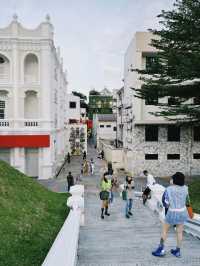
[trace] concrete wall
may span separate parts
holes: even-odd
[[[123,168],[135,176],[140,176],[145,169],[155,176],[170,176],[176,172],[179,171],[183,172],[186,175],[200,175],[200,159],[193,159],[193,153],[200,153],[200,142],[194,142],[192,139],[191,128],[181,127],[180,142],[171,141],[167,141],[167,126],[163,125],[159,125],[159,132],[158,141],[145,141],[145,126],[134,126],[133,136],[134,140],[133,149],[116,149],[102,141],[101,142],[100,147],[102,147],[105,153],[105,158],[107,161],[116,162],[116,168]],[[158,154],[158,160],[145,160],[145,154]],[[167,159],[167,154],[180,154],[180,159],[175,160],[171,160]]]
[[[98,139],[103,139],[114,140],[116,137],[116,131],[114,131],[114,127],[116,127],[116,122],[110,122],[112,121],[107,122],[103,121],[98,121],[97,128],[97,135]],[[103,128],[100,126],[104,126]],[[111,127],[108,127],[109,126]]]
[[[109,140],[114,141],[116,138],[116,131],[114,131],[114,129],[116,126],[116,121],[99,121],[98,119],[98,115],[95,114],[93,118],[93,139],[95,146],[96,144],[98,148],[100,140]],[[101,125],[103,126],[105,127],[101,127]],[[111,127],[108,127],[109,126]]]
[[[56,238],[43,263],[42,262],[42,266],[53,266],[57,265],[62,266],[77,266],[77,254],[78,248],[79,232],[80,226],[84,226],[84,187],[81,185],[75,185],[70,188],[70,194],[73,195],[69,197],[67,201],[67,205],[71,209],[67,218]]]
[[[145,142],[145,126],[135,126],[134,129],[133,136],[135,141],[134,141],[132,153],[132,160],[131,164],[132,170],[136,175],[140,175],[145,168],[155,176],[167,176],[171,175],[177,171],[180,171],[187,175],[200,173],[200,160],[193,160],[193,153],[199,153],[200,149],[200,142],[192,142],[191,129],[189,128],[182,127],[181,130],[180,142],[171,142],[167,141],[167,126],[159,126],[159,138],[157,142]],[[145,154],[158,154],[158,160],[145,160]],[[167,154],[180,154],[180,160],[167,160]]]
[[[123,159],[123,150],[121,149],[117,149],[110,145],[105,143],[105,142],[100,140],[99,146],[101,150],[104,150],[105,158],[107,162],[111,162],[113,167],[114,171],[121,168],[124,168]]]

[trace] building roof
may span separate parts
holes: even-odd
[[[135,125],[165,125],[176,124],[176,123],[175,121],[163,120],[136,120],[134,121]]]
[[[105,122],[110,121],[108,122],[112,121],[110,122],[114,121],[112,122],[116,121],[116,114],[97,114],[97,117],[99,121],[104,121]]]

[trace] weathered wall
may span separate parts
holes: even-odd
[[[159,138],[157,142],[145,142],[145,126],[135,126],[133,130],[133,140],[134,138],[133,147],[133,151],[132,170],[136,175],[140,175],[145,168],[154,175],[157,176],[167,176],[172,174],[177,171],[181,171],[187,175],[200,173],[200,160],[193,160],[193,153],[200,153],[200,142],[191,142],[192,136],[189,128],[181,127],[181,135],[180,142],[171,142],[167,141],[167,126],[159,126]],[[145,160],[145,154],[158,154],[158,160]],[[167,160],[167,154],[180,154],[180,160]]]
[[[186,175],[195,175],[200,174],[200,160],[196,159],[193,159],[193,153],[200,153],[200,142],[192,142],[191,128],[182,127],[181,130],[180,142],[171,142],[167,141],[167,126],[159,126],[159,134],[158,141],[152,142],[145,142],[145,126],[135,126],[133,129],[133,146],[130,147],[133,149],[116,149],[112,146],[102,141],[101,142],[100,148],[104,150],[106,160],[111,161],[116,169],[123,168],[128,172],[135,176],[140,176],[145,169],[155,176],[169,176],[178,171],[182,172]],[[145,154],[158,154],[158,160],[145,160]],[[180,154],[180,160],[167,160],[167,154]]]

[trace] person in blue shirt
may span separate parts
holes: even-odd
[[[185,178],[184,174],[180,172],[176,172],[172,177],[172,181],[170,186],[166,188],[162,199],[165,210],[165,214],[166,214],[159,246],[156,250],[152,252],[152,255],[160,257],[164,256],[165,254],[164,244],[167,238],[168,231],[171,225],[176,225],[177,245],[175,249],[171,249],[171,254],[177,257],[181,257],[180,249],[183,236],[183,230],[184,224],[189,218],[186,206],[189,200],[188,188],[185,184]]]

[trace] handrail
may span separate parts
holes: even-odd
[[[159,218],[162,222],[164,219],[165,214],[162,202],[162,196],[165,189],[164,186],[157,184],[150,186],[151,192],[151,200],[150,198],[147,202],[147,206],[148,204],[149,208],[158,213],[159,217]]]
[[[56,179],[64,168],[67,160],[67,158],[65,158],[64,162],[62,164],[59,168],[56,174],[55,173],[55,177]]]
[[[56,238],[46,258],[42,265],[43,266],[53,266],[57,265],[62,266],[74,266],[76,265],[77,255],[78,242],[79,234],[79,225],[81,212],[77,211],[71,210],[64,224]]]
[[[151,199],[148,200],[147,203],[149,207],[149,208],[158,213],[159,217],[160,220],[163,221],[165,216],[164,208],[162,202],[162,195],[165,189],[164,186],[159,185],[157,184],[150,186],[151,192]],[[184,230],[185,232],[190,234],[195,237],[198,237],[200,240],[200,223],[199,216],[196,214],[195,213],[194,219],[188,219],[188,220],[185,224]]]
[[[71,187],[70,192],[72,196],[68,198],[67,204],[71,209],[69,214],[65,222],[57,236],[43,263],[42,266],[56,266],[54,265],[63,266],[75,266],[77,261],[77,255],[79,235],[79,229],[82,224],[83,226],[84,216],[84,197],[83,199],[84,193],[84,186],[80,185],[76,185]]]

